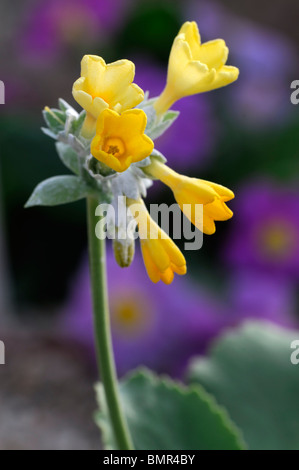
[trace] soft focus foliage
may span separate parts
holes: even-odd
[[[213,349],[210,358],[196,361],[191,365],[190,378],[191,383],[199,383],[215,396],[219,404],[226,407],[234,421],[243,432],[248,448],[252,450],[293,450],[298,449],[298,410],[297,403],[299,387],[299,379],[297,369],[290,361],[290,344],[298,338],[298,331],[286,332],[262,323],[249,323],[245,327],[230,334],[220,341]]]
[[[121,385],[121,394],[123,406],[127,413],[128,422],[136,450],[190,450],[194,449],[203,450],[243,450],[245,446],[241,435],[224,410],[220,408],[212,398],[201,387],[195,387],[188,389],[168,379],[161,380],[146,369],[130,377]],[[100,407],[102,411],[97,413],[96,418],[97,423],[103,432],[103,437],[106,448],[117,449],[114,441],[109,422],[109,418],[101,385],[97,385],[97,395]],[[169,429],[169,422],[173,423]]]

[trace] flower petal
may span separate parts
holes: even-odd
[[[124,59],[111,63],[107,65],[100,84],[101,88],[101,95],[110,105],[110,107],[114,107],[117,103],[121,101],[120,97],[124,94],[125,90],[129,87],[132,82],[134,78],[135,72],[135,67],[134,63],[128,60]]]
[[[210,235],[214,234],[216,231],[216,227],[214,222],[212,218],[211,218],[206,214],[204,212],[202,227],[203,233]]]
[[[134,162],[138,162],[144,159],[149,156],[152,152],[154,148],[154,145],[152,141],[149,137],[144,134],[143,134],[138,136],[136,136],[127,141],[127,151],[129,155],[134,157],[133,158]]]
[[[73,94],[74,98],[78,103],[84,109],[91,114],[96,118],[98,117],[101,112],[109,106],[102,98],[98,97],[97,96],[94,100],[91,95],[84,90],[85,86],[85,77],[77,80],[74,84],[73,89]]]
[[[207,215],[216,221],[224,221],[229,219],[233,216],[233,212],[219,199],[217,200],[216,200],[211,204],[204,206],[204,216]]]
[[[118,95],[117,100],[118,98],[119,104],[118,112],[121,112],[128,109],[133,108],[143,101],[144,97],[144,93],[143,91],[137,84],[133,83],[125,89],[123,93]]]
[[[140,103],[144,98],[144,94],[141,88],[132,83],[135,73],[135,67],[134,63],[126,59],[120,60],[107,65],[101,57],[91,55],[85,55],[81,62],[81,77],[73,84],[73,93],[74,97],[84,109],[96,118],[106,106],[121,112],[133,107]],[[90,96],[89,99],[83,97],[82,92]]]
[[[170,259],[171,263],[179,267],[183,267],[186,263],[185,257],[183,255],[180,250],[172,240],[169,237],[166,239],[161,240],[161,242]]]
[[[216,191],[208,184],[207,185],[205,181],[187,177],[182,176],[179,184],[175,187],[171,187],[174,193],[176,199],[179,204],[207,204],[213,202],[217,195]]]
[[[199,60],[200,46],[201,40],[198,28],[197,23],[193,21],[194,22],[185,22],[182,26],[179,32],[179,35],[184,34],[186,40],[190,47],[193,59]]]
[[[174,278],[174,273],[170,266],[164,273],[161,273],[161,279],[164,284],[169,285],[173,282]]]
[[[238,79],[239,73],[239,69],[235,67],[231,66],[224,66],[218,70],[215,77],[214,81],[211,86],[210,90],[212,90],[226,86],[232,83]]]
[[[184,73],[181,77],[182,82],[184,85],[184,94],[181,96],[187,96],[191,95],[205,92],[211,89],[215,80],[216,74],[215,69],[209,70],[206,64],[204,64],[198,61],[191,61],[186,67]]]
[[[184,71],[184,67],[192,60],[192,55],[190,47],[186,41],[183,35],[178,35],[175,39],[170,53],[168,71],[168,79],[173,82],[179,74]]]
[[[94,157],[101,161],[114,170],[120,172],[124,171],[130,166],[132,162],[138,162],[150,155],[154,147],[152,140],[143,133],[146,127],[147,117],[143,110],[139,109],[129,110],[120,115],[115,111],[108,108],[101,112],[98,118],[96,130],[96,135],[91,144],[91,152]],[[119,139],[119,143],[122,148],[116,156],[110,153],[106,153],[100,145],[108,139],[116,140]]]
[[[128,110],[124,112],[120,115],[118,120],[117,125],[118,134],[120,135],[128,141],[133,138],[137,135],[138,136],[143,134],[145,130],[147,122],[147,117],[145,113],[140,109],[131,109],[133,110]]]
[[[147,247],[150,255],[153,261],[157,267],[160,272],[163,272],[167,270],[170,265],[170,260],[168,255],[164,248],[163,244],[162,244],[160,239],[148,239]]]
[[[106,68],[106,64],[104,60],[100,57],[95,55],[85,55],[81,62],[81,77],[84,77],[86,79],[85,82],[86,89],[84,89],[94,97],[100,92],[101,80]]]
[[[141,247],[143,258],[144,264],[148,275],[150,279],[153,283],[156,283],[160,281],[160,273],[153,261],[148,250],[147,244],[142,240],[141,241]]]
[[[200,180],[204,183],[207,184],[221,197],[224,202],[234,199],[235,196],[233,192],[229,189],[219,184],[203,180]]]
[[[171,264],[171,267],[174,272],[179,275],[185,275],[187,272],[187,268],[186,264],[182,266],[179,267],[173,264]]]
[[[227,60],[229,51],[224,40],[220,39],[215,40],[204,43],[200,48],[199,56],[196,56],[196,59],[207,65],[209,69],[214,68],[217,70],[225,64]]]

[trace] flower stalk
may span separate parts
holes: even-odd
[[[96,351],[98,366],[105,393],[105,397],[116,442],[119,450],[133,450],[133,445],[124,414],[121,407],[116,370],[112,346],[107,284],[106,273],[106,263],[105,240],[101,240],[96,237],[95,230],[95,212],[99,202],[95,198],[89,197],[87,201],[88,225],[88,236],[90,267],[91,284],[93,304]]]

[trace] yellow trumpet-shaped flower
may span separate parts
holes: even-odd
[[[91,143],[91,154],[97,159],[116,171],[121,172],[125,171],[133,162],[137,162],[142,160],[151,154],[154,147],[152,140],[144,134],[147,121],[146,114],[140,109],[127,110],[120,115],[116,112],[110,109],[105,109],[100,115],[97,121],[96,130],[96,134]]]
[[[142,200],[136,201],[132,200],[128,200],[129,206],[138,226],[142,253],[144,262],[148,275],[152,282],[156,283],[161,281],[166,284],[171,284],[174,278],[174,274],[183,275],[187,273],[186,261],[182,253],[172,240],[151,218]]]
[[[160,180],[165,184],[170,187],[178,204],[183,212],[198,229],[209,235],[216,232],[215,221],[224,221],[229,219],[233,216],[233,212],[224,203],[234,198],[234,193],[227,188],[217,184],[199,179],[183,176],[177,173],[165,165],[156,160],[147,168],[151,175]],[[203,206],[203,219],[199,218],[195,207],[199,204]]]
[[[196,22],[185,22],[174,41],[169,58],[167,82],[165,89],[154,105],[158,115],[162,114],[168,110],[173,104],[176,101],[183,97],[216,89],[227,85],[237,80],[239,73],[238,68],[225,65],[227,60],[229,51],[223,39],[218,39],[201,44],[200,36]]]
[[[126,59],[107,64],[101,57],[93,55],[85,55],[82,60],[81,65],[81,77],[73,84],[73,94],[74,98],[86,112],[87,114],[82,133],[86,137],[91,137],[95,131],[96,120],[101,112],[106,108],[110,108],[120,113],[134,107],[144,99],[144,94],[143,90],[133,83],[135,72],[135,68],[134,63]]]

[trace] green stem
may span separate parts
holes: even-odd
[[[133,446],[127,424],[121,408],[115,364],[112,346],[107,286],[106,275],[106,263],[105,240],[101,240],[96,237],[95,230],[96,223],[95,212],[98,205],[98,201],[91,197],[87,200],[88,222],[88,232],[91,282],[93,301],[94,321],[97,359],[101,378],[103,384],[112,427],[119,450],[132,450]]]

